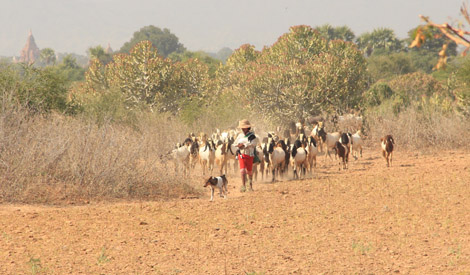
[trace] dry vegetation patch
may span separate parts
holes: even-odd
[[[120,199],[165,199],[194,193],[194,189],[175,174],[172,163],[168,162],[169,152],[173,149],[174,131],[169,131],[179,126],[163,117],[151,120],[145,120],[133,127],[109,122],[101,125],[81,119],[51,114],[46,117],[29,115],[25,112],[12,113],[6,112],[0,116],[0,201],[50,204]]]

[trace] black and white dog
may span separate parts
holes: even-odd
[[[212,177],[212,176],[208,179],[204,185],[204,187],[205,187],[209,186],[211,190],[211,197],[210,201],[213,201],[214,193],[215,188],[219,188],[220,192],[220,197],[222,197],[227,198],[228,188],[227,189],[228,181],[225,176],[226,175],[223,175],[219,177]]]

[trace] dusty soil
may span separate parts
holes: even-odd
[[[336,162],[325,162],[323,156],[319,156],[319,167],[309,179],[297,181],[285,180],[276,183],[258,182],[253,193],[239,193],[240,181],[236,175],[229,176],[229,199],[215,198],[215,202],[209,202],[209,189],[199,198],[188,198],[157,202],[128,202],[59,207],[8,205],[0,205],[0,274],[215,274],[315,274],[319,273],[350,274],[387,274],[391,273],[420,274],[470,274],[470,152],[437,152],[429,154],[420,154],[413,152],[396,152],[393,167],[387,168],[377,149],[366,149],[363,159],[351,162],[348,171],[338,171]],[[202,176],[192,177],[192,183],[202,189]]]

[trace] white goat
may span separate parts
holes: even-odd
[[[203,175],[205,175],[207,169],[212,172],[214,166],[215,156],[215,150],[211,141],[206,141],[206,142],[202,144],[199,150],[199,158],[201,166],[203,171]]]
[[[361,131],[359,130],[354,134],[348,134],[350,135],[351,143],[351,153],[352,155],[355,159],[356,160],[358,159],[357,155],[357,152],[359,152],[361,157],[362,157],[362,151],[363,141],[360,135]],[[356,154],[354,154],[355,152]]]
[[[321,139],[326,148],[326,156],[329,156],[331,160],[332,158],[329,151],[334,148],[335,148],[336,144],[336,142],[340,140],[340,133],[338,132],[330,133],[326,133],[323,127],[320,127],[317,132],[317,136]]]
[[[175,171],[178,172],[180,166],[182,166],[183,170],[183,176],[189,176],[190,172],[189,158],[190,154],[190,149],[192,142],[190,138],[186,139],[182,146],[180,146],[172,151],[172,155],[175,162]]]

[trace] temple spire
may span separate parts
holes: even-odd
[[[27,40],[26,44],[20,53],[20,57],[18,61],[24,63],[31,64],[38,60],[40,55],[40,51],[35,42],[35,40],[31,29],[30,29]]]
[[[105,53],[110,54],[114,53],[113,52],[112,48],[110,47],[110,43],[108,43],[108,45],[106,49],[105,48]]]

